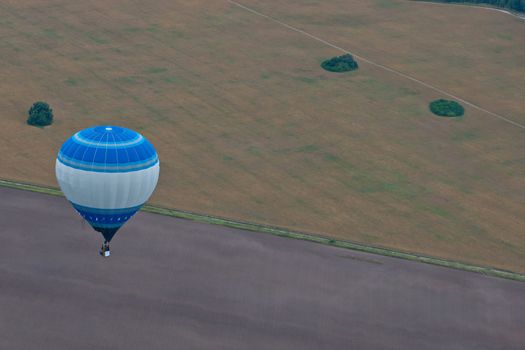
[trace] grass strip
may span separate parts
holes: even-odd
[[[448,260],[412,253],[389,249],[384,247],[372,246],[349,241],[335,239],[320,235],[294,231],[282,228],[224,218],[174,209],[165,208],[149,205],[144,205],[141,211],[210,224],[251,231],[268,233],[277,236],[302,240],[367,253],[397,258],[461,270],[472,272],[495,277],[525,282],[525,275],[510,271],[489,267],[474,265],[457,261]],[[62,192],[58,189],[49,187],[0,179],[0,186],[17,189],[25,190],[57,196],[63,196]]]

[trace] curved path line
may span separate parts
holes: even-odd
[[[523,20],[525,20],[525,14],[522,15],[514,13],[510,11],[503,9],[496,8],[487,6],[483,6],[472,4],[465,4],[452,2],[450,3],[435,2],[430,0],[411,0],[415,3],[417,3],[424,4],[422,3],[437,5],[444,5],[442,6],[451,5],[475,8],[500,12],[514,17]]]
[[[502,115],[495,113],[455,95],[407,74],[384,65],[377,63],[369,59],[338,46],[319,37],[298,28],[290,25],[275,18],[265,14],[232,0],[226,0],[230,3],[249,12],[272,21],[282,26],[311,38],[346,54],[351,54],[357,58],[371,65],[382,69],[426,87],[442,94],[446,96],[457,100],[469,106],[515,126],[525,130],[525,125],[510,119]]]

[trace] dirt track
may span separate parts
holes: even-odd
[[[523,349],[525,342],[525,284],[395,259],[359,253],[326,246],[144,213],[139,213],[117,236],[112,245],[113,256],[105,260],[96,255],[100,241],[98,234],[82,228],[79,219],[65,199],[22,191],[0,188],[0,349],[340,349]]]

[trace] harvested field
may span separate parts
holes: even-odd
[[[0,108],[3,124],[0,133],[0,177],[57,186],[54,177],[54,158],[62,142],[76,130],[96,124],[119,124],[139,130],[156,145],[161,159],[161,177],[154,204],[321,233],[352,240],[525,272],[525,193],[524,130],[466,105],[466,117],[454,121],[432,116],[427,103],[444,95],[362,61],[356,73],[332,75],[318,67],[323,59],[340,54],[337,50],[225,1],[153,1],[146,4],[127,0],[82,2],[13,0],[0,3],[0,53],[3,59]],[[403,1],[275,1],[259,2],[247,0],[242,3],[347,49],[430,83],[521,124],[525,123],[524,107],[525,71],[524,23],[505,14],[473,8],[434,6]],[[25,125],[25,112],[35,100],[47,100],[55,110],[56,124],[44,130]]]
[[[97,256],[101,236],[88,227],[82,229],[78,217],[64,198],[0,188],[0,220],[3,224],[0,269],[0,322],[1,328],[0,349],[32,349],[36,343],[43,349],[205,349],[362,349],[490,349],[521,350],[525,335],[521,326],[525,321],[525,283],[501,279],[397,259],[367,254],[301,241],[144,213],[140,213],[125,226],[112,243],[112,256],[106,260]]]

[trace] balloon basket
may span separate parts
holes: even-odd
[[[104,243],[99,253],[102,257],[109,257],[111,253],[110,252],[109,244],[108,243]]]

